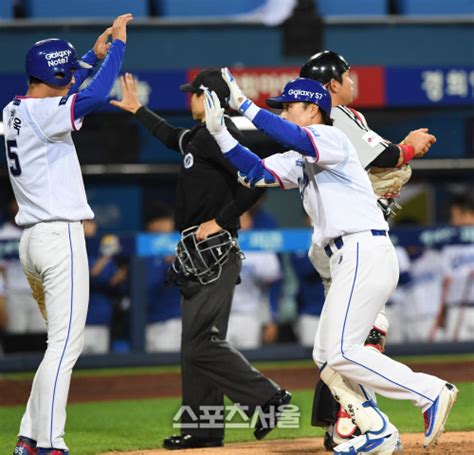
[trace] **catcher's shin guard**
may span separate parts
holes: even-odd
[[[319,380],[316,385],[314,395],[312,412],[311,423],[312,426],[326,427],[326,426],[335,424],[337,420],[337,414],[339,410],[339,404],[337,403],[327,385],[320,379]]]

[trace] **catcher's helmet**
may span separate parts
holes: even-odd
[[[92,68],[92,66],[84,62],[78,60],[76,51],[72,44],[68,41],[56,38],[52,38],[36,42],[27,53],[25,63],[25,69],[28,76],[33,77],[47,84],[60,87],[68,85],[72,78],[74,70],[81,68]]]
[[[300,77],[309,78],[324,84],[328,83],[331,79],[335,79],[341,82],[342,78],[342,74],[350,69],[350,67],[346,60],[340,55],[332,51],[328,51],[326,50],[313,55],[302,67],[300,71]]]
[[[266,102],[268,106],[279,109],[283,108],[283,103],[306,102],[313,103],[319,106],[321,110],[325,112],[329,116],[331,112],[332,101],[328,90],[318,82],[314,80],[306,78],[297,78],[287,83],[283,89],[280,96],[267,98]]]
[[[186,277],[197,279],[202,285],[206,285],[218,280],[221,274],[223,265],[228,261],[230,252],[232,248],[236,248],[236,242],[227,230],[223,230],[200,241],[195,236],[198,226],[194,226],[182,231],[181,238],[176,249],[176,258],[172,268],[178,273],[182,273]]]

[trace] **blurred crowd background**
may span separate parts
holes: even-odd
[[[67,0],[2,0],[0,4],[1,105],[27,90],[22,61],[28,47],[37,40],[49,37],[67,38],[84,54],[115,15],[131,11],[136,18],[130,29],[124,68],[137,78],[141,101],[176,125],[192,126],[186,95],[178,91],[179,84],[190,81],[200,68],[226,66],[233,68],[243,90],[258,102],[279,92],[284,83],[298,74],[299,67],[314,53],[327,48],[344,55],[352,67],[357,92],[354,105],[364,113],[372,129],[393,142],[400,142],[411,130],[426,126],[439,139],[424,159],[413,163],[413,177],[398,200],[404,209],[390,221],[400,263],[400,283],[386,309],[390,324],[388,343],[413,343],[474,341],[474,29],[474,2],[470,0],[245,0]],[[132,117],[107,105],[86,120],[83,128],[74,138],[83,169],[88,197],[97,219],[85,222],[91,281],[90,303],[84,353],[127,352],[138,348],[133,342],[138,328],[130,323],[133,306],[144,306],[143,348],[148,352],[177,352],[180,344],[180,306],[178,289],[165,286],[172,255],[148,255],[140,259],[140,277],[136,276],[137,253],[129,246],[139,232],[160,235],[173,233],[174,188],[181,158],[152,138]],[[234,300],[228,335],[235,347],[252,350],[266,344],[295,342],[311,348],[324,299],[322,283],[304,252],[244,251],[246,257]],[[15,246],[22,231],[13,223],[17,208],[9,186],[3,140],[0,144],[0,336],[3,355],[44,349],[46,329],[17,259]],[[263,199],[241,218],[242,231],[309,228],[296,193],[267,190]],[[246,143],[263,157],[276,151],[271,141],[242,125]],[[118,81],[111,96],[121,97]],[[143,292],[136,293],[137,281]]]

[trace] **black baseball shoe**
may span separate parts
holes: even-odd
[[[224,445],[223,439],[219,439],[201,438],[193,436],[189,434],[184,434],[182,435],[174,435],[170,437],[164,439],[163,444],[163,448],[170,450],[175,450],[188,449],[199,448],[220,447]]]
[[[281,411],[279,407],[290,403],[292,397],[291,393],[281,388],[259,411],[260,413],[260,417],[255,426],[254,435],[257,440],[261,440],[262,439],[277,426],[277,423],[281,415]]]

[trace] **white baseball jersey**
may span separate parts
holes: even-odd
[[[276,254],[267,252],[249,252],[245,254],[245,259],[242,263],[241,277],[242,281],[235,289],[234,294],[231,313],[249,313],[254,315],[254,317],[258,318],[262,301],[269,297],[265,293],[268,285],[280,278],[281,274],[280,265]]]
[[[437,315],[441,304],[442,278],[441,256],[438,251],[431,249],[427,249],[420,257],[413,261],[411,272],[412,276],[411,289],[411,297],[407,302],[407,317],[414,319]]]
[[[75,147],[70,133],[82,127],[82,119],[74,120],[73,112],[76,95],[63,98],[59,97],[43,98],[17,97],[4,108],[3,115],[7,161],[11,183],[19,208],[15,221],[20,226],[32,225],[44,221],[77,221],[93,218],[93,213],[87,202],[80,166]]]
[[[0,258],[0,266],[4,267],[6,276],[5,285],[5,289],[8,291],[25,292],[31,295],[31,290],[24,273],[21,263],[19,259],[13,259],[1,260]],[[0,240],[20,239],[22,230],[10,223],[6,223],[0,227]],[[31,302],[34,302],[33,297]]]
[[[362,166],[365,168],[378,156],[386,149],[389,143],[375,132],[368,127],[365,117],[359,112],[344,106],[339,105],[332,108],[331,113],[331,117],[334,121],[334,126],[346,134],[350,141],[354,146]]]
[[[334,238],[348,234],[371,230],[388,230],[388,225],[379,209],[367,174],[361,166],[354,147],[345,134],[336,128],[324,125],[313,125],[305,129],[315,147],[316,157],[310,157],[294,151],[272,155],[263,161],[265,168],[275,176],[283,189],[299,188],[304,207],[313,222],[313,242],[320,246],[325,246]]]
[[[442,260],[443,276],[449,279],[449,283],[446,298],[446,305],[474,304],[474,245],[446,245],[442,251]]]

